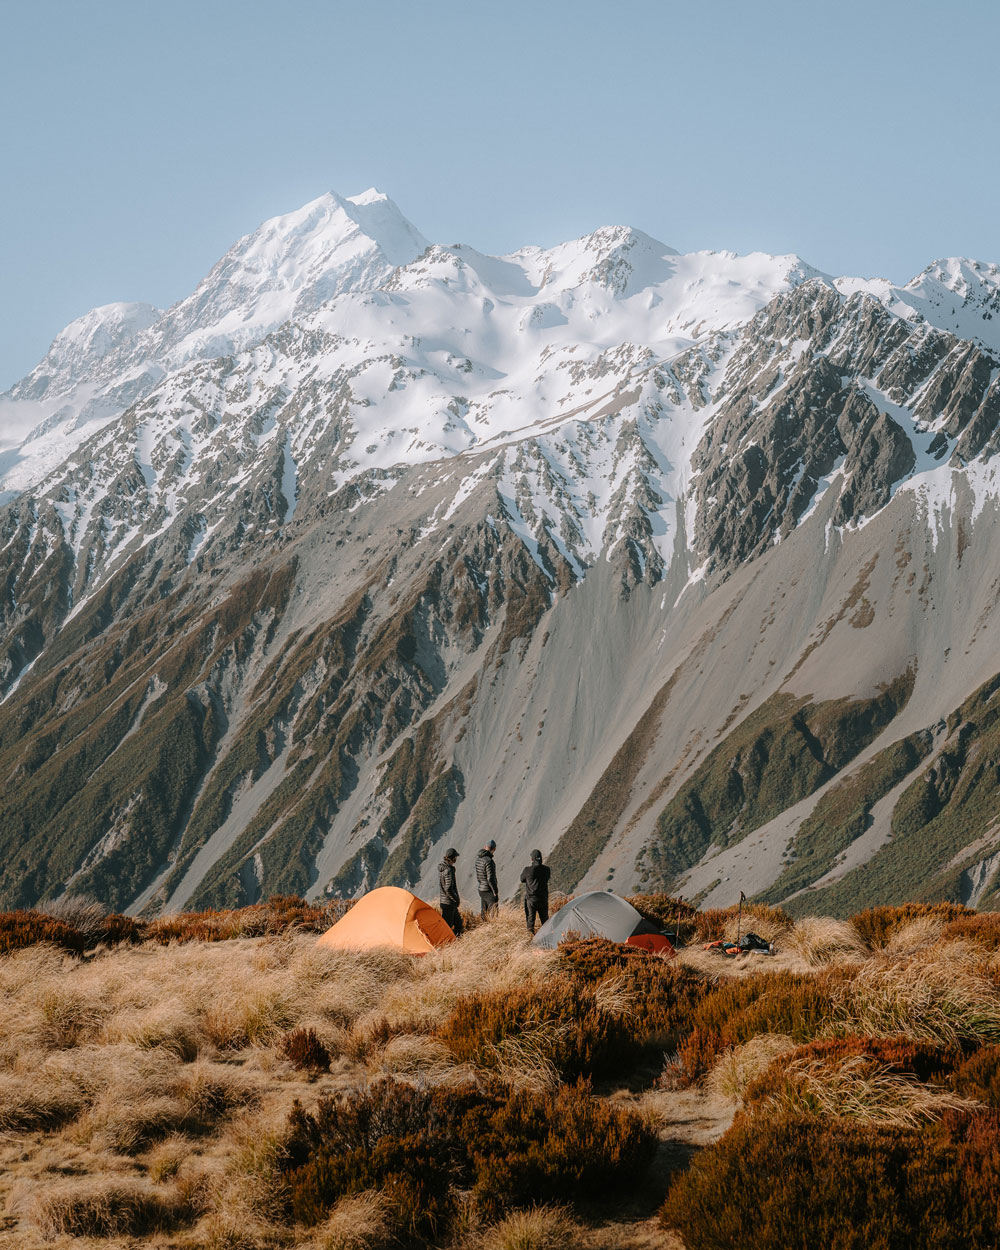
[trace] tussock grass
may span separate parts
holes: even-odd
[[[851,922],[827,917],[803,917],[781,935],[782,952],[791,952],[798,956],[806,967],[820,967],[835,963],[852,963],[864,960],[869,954],[866,944]]]
[[[97,1177],[58,1181],[20,1188],[13,1197],[9,1208],[49,1239],[60,1236],[104,1238],[119,1235],[137,1236],[169,1229],[187,1213],[186,1202],[178,1192],[155,1187],[146,1179],[123,1177]]]
[[[864,1055],[845,1056],[832,1063],[816,1059],[794,1059],[782,1068],[778,1091],[753,1103],[754,1114],[777,1115],[788,1112],[805,1113],[819,1117],[849,1119],[865,1124],[912,1128],[940,1119],[947,1111],[972,1111],[979,1105],[946,1089],[925,1084]]]
[[[771,1066],[775,1059],[795,1049],[796,1044],[789,1035],[764,1033],[755,1037],[746,1043],[726,1051],[722,1054],[708,1075],[706,1082],[706,1091],[737,1103],[743,1103],[746,1089]]]
[[[969,967],[962,956],[968,954],[961,948],[948,957],[946,946],[942,957],[886,967],[878,960],[864,966],[841,987],[837,1009],[838,1022],[843,1031],[878,1036],[899,1035],[957,1050],[965,1043],[981,1044],[1000,1041],[1000,996],[995,985],[973,965]]]
[[[391,1201],[384,1193],[373,1190],[365,1190],[358,1194],[344,1197],[337,1203],[328,1219],[317,1229],[308,1244],[308,1250],[387,1250],[397,1243],[398,1217]]]
[[[512,1213],[484,1233],[477,1242],[477,1250],[571,1250],[581,1244],[582,1229],[565,1207],[544,1205]]]
[[[49,1082],[27,1075],[0,1073],[0,1132],[20,1132],[44,1128],[54,1128],[76,1116],[84,1104],[84,1095],[69,1081]]]

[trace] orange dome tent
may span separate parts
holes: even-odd
[[[319,938],[317,945],[346,949],[365,949],[387,945],[415,955],[424,954],[455,939],[453,931],[438,912],[409,891],[396,887],[381,887],[366,894],[335,924]]]

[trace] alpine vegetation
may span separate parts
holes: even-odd
[[[35,912],[0,914],[0,1248],[29,1250],[82,1244],[114,1250],[145,1246],[174,1250],[716,1250],[747,1242],[768,1250],[803,1246],[986,1249],[997,1244],[996,1168],[1000,1143],[999,933],[993,914],[915,904],[830,923],[755,905],[752,934],[769,926],[775,940],[729,951],[722,937],[742,916],[737,908],[702,913],[662,893],[630,899],[650,928],[671,917],[673,938],[661,952],[604,936],[568,937],[554,950],[527,937],[521,908],[466,909],[461,933],[409,954],[402,933],[392,945],[338,945],[324,940],[356,911],[286,898],[223,915],[131,922],[108,916],[101,933]],[[894,939],[927,920],[920,945]]]

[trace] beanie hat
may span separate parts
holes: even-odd
[[[485,844],[486,848],[491,851],[495,850],[497,844],[495,840],[491,839]]]
[[[541,852],[537,850],[533,850],[530,856],[531,860],[538,863],[542,862],[542,856]]]
[[[453,859],[457,858],[459,853],[453,848],[449,848],[446,852],[444,857],[447,861],[447,859]]]

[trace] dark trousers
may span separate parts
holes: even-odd
[[[480,891],[479,894],[481,901],[481,916],[484,918],[492,911],[496,909],[498,905],[498,897],[491,892]]]
[[[525,896],[524,907],[528,932],[534,934],[536,917],[541,925],[548,921],[548,898],[533,898]]]
[[[462,935],[463,927],[458,904],[441,903],[440,908],[442,916],[452,929],[456,936]]]

